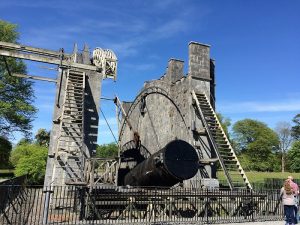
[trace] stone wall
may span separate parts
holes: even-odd
[[[160,79],[152,81],[146,82],[138,97],[134,100],[129,109],[128,114],[129,120],[133,127],[131,131],[127,126],[124,130],[124,134],[120,136],[121,142],[121,146],[132,139],[134,132],[138,132],[140,136],[142,144],[153,154],[162,148],[172,140],[177,139],[185,140],[195,147],[198,151],[200,158],[211,158],[213,153],[204,146],[209,146],[206,135],[200,134],[195,132],[195,127],[198,131],[203,129],[203,124],[196,114],[192,102],[192,97],[191,93],[193,89],[197,93],[205,93],[209,98],[214,99],[214,67],[211,71],[211,61],[209,53],[210,47],[207,45],[194,42],[189,43],[189,58],[188,75],[184,76],[183,70],[184,62],[176,59],[170,59],[168,63],[167,71]],[[211,166],[203,167],[210,178],[214,174]],[[203,176],[199,172],[197,179]]]

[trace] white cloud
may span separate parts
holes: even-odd
[[[227,103],[221,102],[218,107],[219,109],[222,113],[237,113],[258,112],[285,112],[296,111],[300,111],[300,100],[298,99],[290,99],[288,100],[283,100],[275,102],[257,102],[253,101],[245,102],[233,102]]]
[[[168,21],[167,22],[162,24],[153,30],[154,31],[150,33],[149,38],[154,39],[160,39],[167,38],[182,32],[188,29],[188,25],[184,19],[177,19],[176,17],[176,19]]]
[[[55,20],[59,20],[65,16],[59,10],[55,10],[50,23],[45,26],[33,26],[28,29],[22,35],[22,42],[26,44],[35,45],[38,47],[57,49],[61,47],[70,47],[65,45],[71,41],[81,40],[87,37],[90,44],[94,44],[100,47],[113,49],[118,55],[125,56],[134,56],[139,53],[140,48],[148,43],[173,37],[187,31],[191,28],[192,24],[193,15],[206,15],[207,12],[196,10],[191,6],[180,7],[180,1],[176,0],[168,0],[164,1],[153,1],[151,6],[145,3],[137,2],[136,7],[140,7],[139,11],[135,11],[126,4],[117,2],[112,9],[112,4],[106,2],[102,8],[98,5],[94,5],[92,9],[91,16],[87,18],[80,14],[76,15],[76,20],[69,18],[62,23]],[[67,4],[62,1],[55,1],[50,4],[44,3],[33,4],[32,2],[24,4],[13,1],[11,4],[6,4],[12,6],[41,8],[50,5],[55,8],[58,5]],[[68,5],[67,9],[80,9],[77,4]],[[81,4],[84,9],[93,4]],[[115,10],[116,6],[120,10]],[[98,10],[100,12],[95,14]]]
[[[71,8],[70,5],[67,1],[58,0],[40,1],[33,1],[27,0],[29,1],[10,0],[11,1],[1,2],[0,8],[9,8],[13,7],[16,8],[39,9],[43,8],[48,9],[62,9],[65,11],[82,10],[83,8],[90,9],[94,9],[95,7],[91,4],[86,4],[85,2],[77,1],[76,0],[76,4],[72,4]]]

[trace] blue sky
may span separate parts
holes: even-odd
[[[300,0],[285,0],[229,0],[225,1],[211,0],[207,1],[199,0],[192,1],[186,0],[148,0],[140,1],[136,0],[108,1],[30,1],[2,0],[0,6],[2,19],[19,25],[20,38],[19,42],[23,44],[55,50],[63,47],[67,53],[72,50],[74,42],[78,43],[80,50],[85,42],[93,49],[97,47],[113,49],[119,59],[117,83],[107,79],[103,83],[103,96],[112,97],[116,94],[123,100],[129,101],[133,100],[145,81],[159,78],[165,71],[169,58],[184,59],[187,73],[188,51],[188,43],[193,40],[211,45],[211,57],[216,60],[216,90],[217,110],[234,122],[246,118],[256,119],[265,122],[273,129],[278,121],[290,121],[300,110],[300,24]],[[37,117],[34,122],[34,134],[38,128],[51,129],[51,124],[54,100],[55,88],[54,84],[39,81],[34,84],[36,99],[35,103],[39,110]],[[102,108],[116,134],[117,130],[113,103],[109,102],[101,102]],[[28,73],[31,74],[55,77],[55,71],[43,69],[40,64],[28,63]],[[102,119],[100,122],[99,143],[106,143],[114,141]]]

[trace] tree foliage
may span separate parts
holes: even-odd
[[[45,129],[39,129],[36,134],[35,137],[36,142],[38,145],[47,147],[49,146],[50,138],[50,131],[48,131]]]
[[[26,144],[18,145],[12,152],[10,161],[15,167],[15,174],[16,176],[27,175],[28,177],[28,182],[31,184],[42,184],[42,183],[44,179],[46,167],[47,153],[48,152],[47,148],[36,144],[32,144],[24,143]]]
[[[233,127],[233,135],[236,146],[239,153],[245,154],[250,157],[247,158],[249,163],[249,169],[259,171],[272,171],[276,168],[273,167],[278,164],[277,159],[274,154],[274,150],[278,150],[279,142],[277,134],[265,124],[259,121],[250,119],[245,119],[235,123]]]
[[[298,114],[293,118],[292,122],[296,125],[292,126],[292,134],[291,134],[294,139],[296,140],[300,140],[300,114]]]
[[[20,139],[16,145],[17,146],[27,144],[31,144],[32,143],[32,139],[28,137],[29,138],[24,138]]]
[[[31,82],[23,78],[19,78],[11,76],[10,74],[15,73],[26,73],[26,67],[24,63],[20,60],[12,58],[1,58],[0,61],[0,135],[11,137],[13,132],[17,131],[22,133],[29,137],[32,126],[31,127],[31,123],[35,115],[36,109],[32,104],[34,99],[34,96]],[[0,20],[0,41],[16,43],[19,36],[16,25]],[[5,61],[6,61],[10,72],[8,72]]]
[[[291,125],[287,122],[278,122],[275,128],[275,130],[279,138],[280,144],[279,146],[282,151],[285,152],[288,150],[292,142],[291,129]]]
[[[96,151],[96,157],[103,158],[113,158],[118,156],[118,148],[117,144],[113,143],[108,144],[98,145]]]
[[[0,137],[0,169],[6,169],[10,167],[9,160],[10,155],[12,148],[12,144],[5,138],[1,136]]]
[[[288,152],[288,156],[289,168],[294,172],[300,172],[300,141],[295,141],[292,145],[291,149]]]
[[[217,113],[217,117],[225,133],[229,140],[230,138],[229,132],[229,128],[231,125],[231,120],[228,118],[224,117],[221,113]]]

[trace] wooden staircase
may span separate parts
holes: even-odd
[[[66,174],[65,184],[83,184],[85,181],[84,173],[84,169],[86,162],[87,157],[83,149],[84,137],[84,103],[85,81],[85,73],[72,70],[68,70],[65,87],[65,92],[63,101],[61,114],[57,120],[58,123],[60,123],[59,136],[58,134],[56,153],[57,157],[57,161],[60,166],[60,168],[64,170]],[[53,177],[55,174],[53,172]]]
[[[236,155],[234,150],[231,145],[218,119],[214,110],[205,94],[201,93],[196,93],[192,90],[192,96],[196,107],[195,107],[199,114],[203,123],[209,140],[219,160],[222,169],[224,173],[231,191],[236,188],[242,188],[253,189]]]

